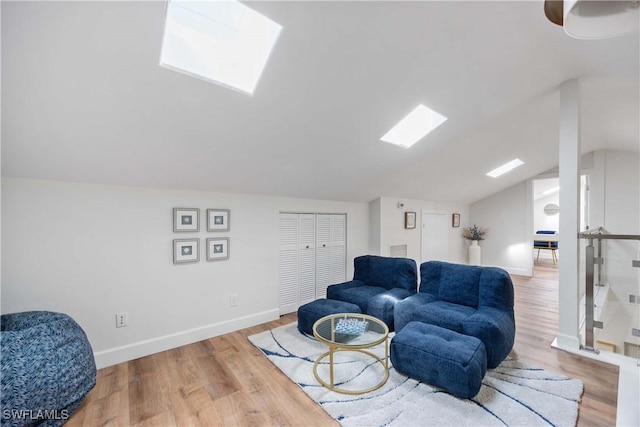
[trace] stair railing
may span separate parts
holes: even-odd
[[[585,343],[579,347],[583,350],[599,353],[594,344],[594,328],[603,329],[603,322],[594,320],[594,296],[595,286],[603,286],[602,279],[602,266],[604,263],[604,259],[602,255],[602,240],[635,240],[640,241],[640,235],[612,234],[606,234],[603,226],[598,228],[578,233],[578,239],[587,239],[588,243],[585,249]],[[640,260],[632,260],[632,266],[640,268]],[[598,267],[598,280],[596,284],[594,275],[596,264]],[[597,245],[594,248],[594,239]]]

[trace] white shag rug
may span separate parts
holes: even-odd
[[[344,426],[568,426],[576,426],[579,402],[583,391],[583,382],[509,359],[505,360],[496,369],[488,370],[479,393],[475,398],[467,400],[457,398],[436,387],[417,381],[397,372],[390,364],[389,380],[380,389],[361,395],[349,395],[333,392],[319,384],[313,374],[313,364],[328,348],[311,337],[300,333],[295,322],[249,337],[249,341],[265,354],[271,362],[296,383],[331,416]],[[355,352],[337,352],[335,358],[335,381],[337,386],[346,389],[363,389],[377,384],[383,377],[383,367],[372,358]],[[328,381],[328,361],[326,357],[318,368],[319,376]],[[381,357],[384,357],[384,344],[369,350]]]

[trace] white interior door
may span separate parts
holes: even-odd
[[[421,254],[422,262],[433,260],[448,261],[448,234],[450,225],[448,214],[444,214],[422,213],[422,233]]]

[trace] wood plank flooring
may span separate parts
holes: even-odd
[[[298,387],[268,361],[246,338],[250,335],[295,321],[295,313],[271,322],[99,370],[96,387],[87,396],[78,412],[68,421],[67,426],[278,426],[338,426],[337,422],[330,417]],[[581,380],[585,383],[578,421],[579,426],[615,426],[617,394],[618,368],[553,349],[549,347],[557,332],[558,288],[557,267],[537,265],[534,279],[514,276],[517,335],[512,355],[522,361]]]

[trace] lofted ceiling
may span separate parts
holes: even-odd
[[[572,78],[582,78],[583,152],[606,148],[639,152],[639,116],[640,43],[638,34],[607,40],[583,41],[572,39],[545,18],[542,1],[487,2],[482,1],[404,2],[244,2],[284,27],[253,97],[159,67],[165,2],[20,2],[2,1],[2,174],[8,176],[110,184],[261,194],[365,202],[381,196],[471,203],[558,165],[558,85]],[[380,137],[421,102],[448,117],[448,121],[408,150],[378,141]],[[526,164],[499,179],[488,178],[485,173],[518,156]]]

